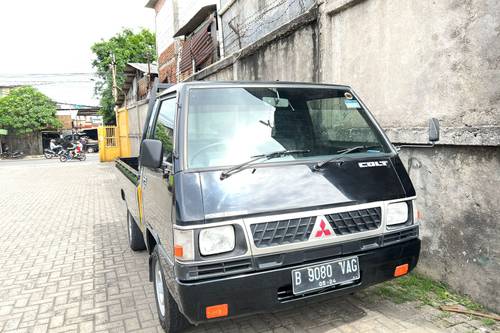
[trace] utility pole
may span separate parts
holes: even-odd
[[[117,112],[118,108],[116,104],[118,99],[117,83],[116,76],[116,61],[114,53],[111,53],[112,60],[110,65],[112,74],[112,83],[113,87],[112,88],[112,92],[114,100],[115,124],[118,125],[118,119]]]
[[[151,76],[151,59],[150,61],[151,56],[151,52],[149,48],[148,49],[146,53],[148,69],[147,82],[147,91],[146,95],[149,95],[150,86]]]
[[[116,62],[114,53],[111,53],[112,61],[110,66],[111,66],[112,75],[113,87],[113,95],[115,103],[117,102],[118,98],[117,86],[116,75]]]

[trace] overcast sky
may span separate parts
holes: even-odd
[[[36,87],[57,101],[80,104],[98,104],[97,100],[93,97],[93,83],[89,75],[71,76],[31,76],[31,74],[80,73],[88,73],[93,72],[91,64],[93,56],[90,48],[92,44],[101,39],[108,39],[125,27],[138,31],[142,26],[154,32],[154,10],[144,7],[146,0],[0,0],[0,85],[7,82],[29,81],[39,83]],[[46,81],[56,81],[60,83],[52,84]]]

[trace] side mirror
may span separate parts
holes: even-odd
[[[163,146],[161,141],[157,140],[149,139],[144,139],[141,145],[141,152],[140,161],[142,166],[152,168],[159,168],[162,166],[163,158]]]
[[[433,142],[439,141],[440,131],[440,129],[439,120],[435,118],[431,118],[429,121],[429,142],[435,143]]]

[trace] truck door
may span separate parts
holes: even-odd
[[[163,162],[161,168],[151,168],[143,167],[142,176],[143,205],[144,209],[143,214],[145,223],[151,227],[162,247],[167,252],[167,256],[173,261],[172,245],[173,241],[172,228],[173,184],[169,184],[169,175],[173,175],[173,155],[175,120],[177,102],[175,94],[168,96],[159,102],[158,112],[151,116],[156,118],[151,120],[147,135],[148,138],[160,140],[163,146]]]

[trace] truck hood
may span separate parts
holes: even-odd
[[[367,167],[362,168],[357,164],[363,160],[352,160],[346,161],[341,164],[332,163],[317,171],[313,171],[313,164],[303,165],[272,165],[246,169],[224,180],[220,180],[221,171],[210,171],[200,172],[198,180],[200,185],[204,219],[232,217],[266,213],[279,213],[318,208],[370,202],[400,198],[408,196],[393,164],[394,160],[388,159],[377,159],[383,161],[388,161],[387,166]],[[375,161],[373,158],[366,161]]]

